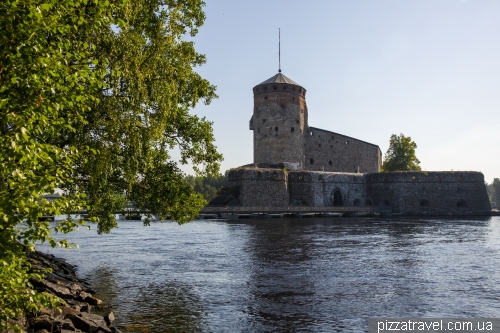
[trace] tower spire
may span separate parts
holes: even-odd
[[[279,72],[281,72],[280,57],[280,27],[279,30]]]

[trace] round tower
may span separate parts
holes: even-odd
[[[304,88],[281,73],[279,73],[253,88],[254,98],[254,106],[253,115],[249,126],[254,132],[254,163],[267,163],[271,164],[284,163],[286,168],[290,170],[300,170],[304,168],[305,156],[305,137],[308,126],[307,106],[305,98],[306,92]]]

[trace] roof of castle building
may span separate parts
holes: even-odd
[[[258,85],[273,83],[286,83],[296,85],[300,85],[281,73],[279,73],[261,83]]]

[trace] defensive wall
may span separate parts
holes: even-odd
[[[309,127],[305,142],[305,165],[304,169],[322,171],[360,173],[364,173],[379,172],[382,161],[380,148],[376,145],[340,134],[313,127]]]
[[[379,210],[412,215],[479,215],[488,214],[491,210],[484,183],[484,178],[481,172],[405,172],[383,173],[343,173],[316,171],[289,171],[279,168],[241,167],[230,171],[229,178],[231,185],[239,187],[239,200],[241,206],[274,206],[279,207],[292,206],[314,207],[337,206],[371,206],[375,210]]]

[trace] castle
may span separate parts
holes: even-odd
[[[254,110],[248,126],[253,131],[254,163],[231,170],[229,174],[230,184],[239,188],[239,204],[243,206],[280,207],[301,206],[314,207],[337,206],[369,206],[394,213],[417,214],[476,215],[489,213],[491,209],[484,182],[484,176],[479,172],[402,172],[380,173],[382,158],[380,148],[376,145],[333,132],[309,126],[306,98],[306,89],[280,72],[276,75],[254,87]]]

